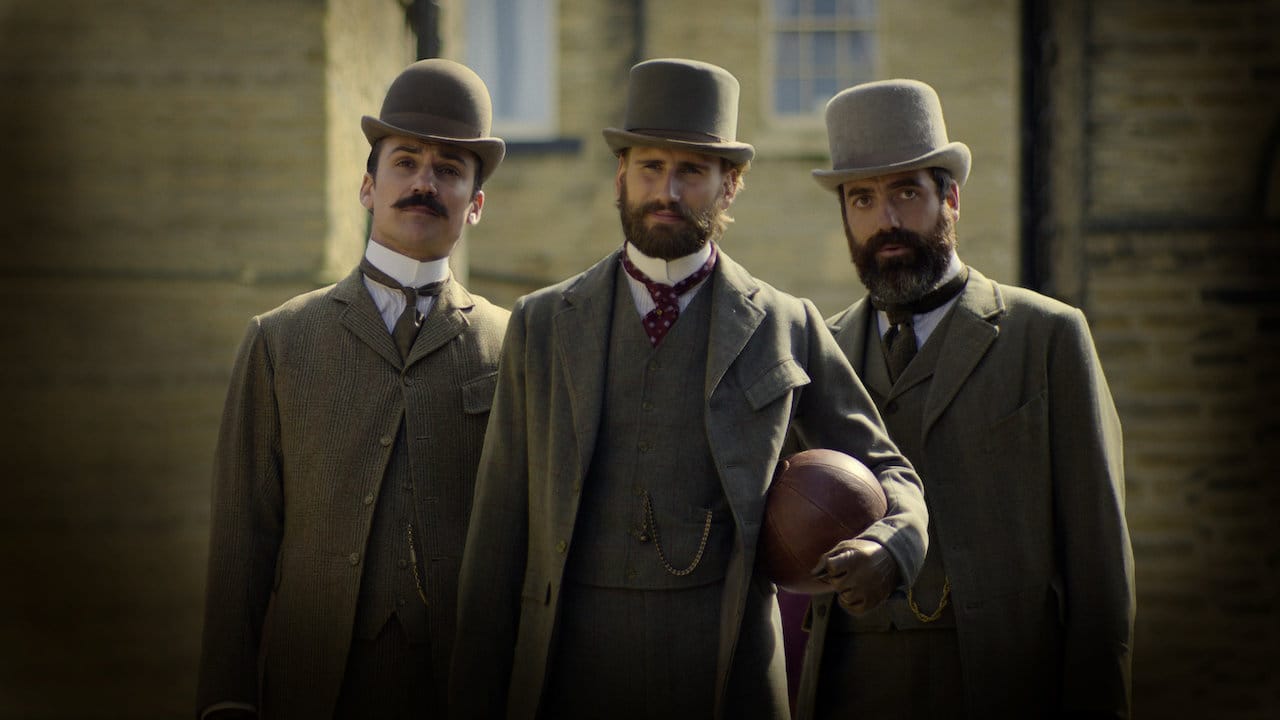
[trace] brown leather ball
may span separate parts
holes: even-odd
[[[813,578],[811,572],[825,554],[838,542],[855,537],[884,516],[888,503],[877,477],[862,462],[842,452],[828,449],[810,449],[795,454],[780,462],[767,495],[758,553],[765,573],[780,587],[795,593],[814,594],[832,591],[830,585]]]

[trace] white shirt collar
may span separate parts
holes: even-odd
[[[663,284],[672,285],[692,275],[706,263],[712,252],[712,242],[707,242],[698,252],[668,261],[647,256],[628,242],[624,246],[628,259],[650,279]]]
[[[376,267],[405,286],[416,287],[443,280],[451,276],[447,258],[423,262],[403,255],[371,239],[367,245],[365,256]]]

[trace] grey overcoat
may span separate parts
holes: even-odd
[[[923,456],[911,459],[923,479],[937,541],[951,584],[969,718],[1127,717],[1130,700],[1130,656],[1134,616],[1134,567],[1125,517],[1121,427],[1083,313],[1037,293],[995,283],[973,269],[966,288],[941,329],[943,346],[932,379],[921,428]],[[829,595],[815,597],[798,716],[809,719],[816,683],[840,681],[819,675],[823,642],[856,641],[857,634],[827,634],[830,613],[842,611]],[[864,299],[828,321],[840,346],[861,373],[873,309]],[[907,374],[894,389],[897,394],[911,385]]]
[[[505,342],[499,382],[477,482],[476,497],[460,581],[459,622],[449,694],[457,718],[534,718],[546,676],[566,558],[572,550],[578,505],[600,426],[618,255],[613,253],[581,275],[517,300]],[[907,578],[914,578],[924,559],[927,517],[917,476],[889,439],[872,402],[811,303],[786,295],[759,281],[721,252],[710,282],[712,314],[704,391],[705,427],[689,427],[688,433],[705,433],[736,527],[721,615],[715,713],[720,718],[789,717],[780,623],[774,586],[754,569],[765,494],[788,432],[794,429],[804,446],[837,448],[863,459],[880,477],[889,498],[889,514],[867,533],[887,547]]]
[[[210,556],[197,708],[229,701],[259,706],[267,717],[330,718],[349,649],[366,544],[386,467],[402,424],[413,456],[415,495],[422,527],[429,630],[442,694],[455,618],[456,582],[477,466],[494,389],[500,345],[509,313],[466,291],[456,281],[446,284],[404,364],[357,270],[337,284],[298,297],[251,321],[233,369],[215,459]]]

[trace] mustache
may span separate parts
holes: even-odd
[[[665,203],[661,201],[651,201],[639,207],[639,215],[641,216],[655,212],[673,212],[678,214],[680,218],[690,223],[697,224],[698,220],[697,216],[690,210],[680,203],[676,202]]]
[[[887,245],[899,245],[918,251],[926,248],[927,243],[923,235],[903,228],[895,228],[881,231],[870,237],[865,244],[866,251],[870,257]]]
[[[448,218],[448,211],[433,195],[419,194],[416,193],[399,200],[394,203],[392,207],[398,209],[403,209],[415,206],[422,206],[444,218]]]

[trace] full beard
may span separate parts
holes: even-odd
[[[671,260],[697,253],[707,242],[719,239],[727,224],[724,214],[719,211],[714,202],[703,208],[690,208],[680,203],[665,203],[653,201],[634,208],[628,203],[626,185],[623,181],[618,205],[625,240],[647,256],[664,260]],[[678,212],[683,222],[676,224],[658,224],[652,227],[645,227],[645,217],[649,212],[664,211]]]
[[[956,245],[955,225],[950,215],[943,210],[932,230],[922,234],[900,228],[880,232],[860,244],[855,241],[846,225],[845,231],[849,241],[852,257],[860,279],[869,292],[872,302],[880,306],[901,305],[917,301],[936,286],[948,268],[952,252]],[[903,246],[909,251],[901,256],[879,259],[876,254],[883,246],[893,244]]]

